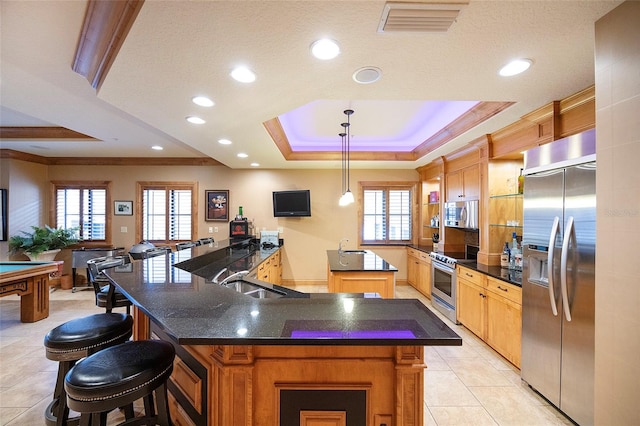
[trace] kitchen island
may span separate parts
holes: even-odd
[[[332,293],[357,292],[368,293],[377,293],[384,298],[395,298],[395,276],[397,269],[372,251],[366,250],[327,250],[327,277],[328,291]]]
[[[229,425],[285,425],[337,423],[348,416],[351,425],[423,425],[424,345],[462,345],[461,339],[418,300],[368,298],[361,294],[307,294],[249,279],[249,283],[277,293],[279,297],[265,298],[253,297],[211,282],[216,269],[239,267],[251,272],[279,248],[268,251],[226,247],[222,241],[218,247],[202,246],[148,259],[133,262],[129,270],[107,270],[108,277],[134,304],[135,327],[134,339],[159,338],[174,343],[178,356],[169,386],[172,416],[176,424]]]

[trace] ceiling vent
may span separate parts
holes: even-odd
[[[469,2],[439,3],[402,3],[388,2],[385,5],[381,19],[378,28],[378,32],[446,32],[456,20],[460,12]]]

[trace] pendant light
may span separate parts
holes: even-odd
[[[339,201],[339,206],[346,206],[355,202],[354,197],[350,189],[350,116],[355,112],[351,109],[347,109],[343,111],[347,118],[347,122],[341,124],[346,131],[339,134],[343,137],[343,160],[342,164],[343,184],[343,193]]]

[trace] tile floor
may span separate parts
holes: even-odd
[[[462,326],[457,326],[444,319],[463,339],[462,347],[427,347],[425,351],[426,362],[428,367],[425,371],[424,416],[424,425],[567,425],[572,423],[522,383],[519,376],[519,371]],[[57,363],[46,359],[42,342],[45,334],[52,328],[72,318],[101,312],[94,304],[93,291],[58,290],[51,292],[50,316],[44,320],[28,324],[19,322],[19,300],[17,296],[10,296],[0,299],[0,426],[19,426],[44,425],[43,412],[49,403],[56,379]],[[408,298],[418,298],[430,308],[430,302],[409,286],[398,286],[397,297]],[[298,286],[296,290],[312,292],[325,292],[326,286]],[[122,417],[116,412],[109,416],[109,425],[116,424]]]

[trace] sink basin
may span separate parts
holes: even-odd
[[[342,253],[347,254],[364,254],[368,251],[364,250],[343,250]]]
[[[225,285],[228,288],[234,289],[236,291],[255,298],[277,298],[285,296],[285,294],[281,292],[276,290],[258,286],[245,281],[240,280],[229,283]]]

